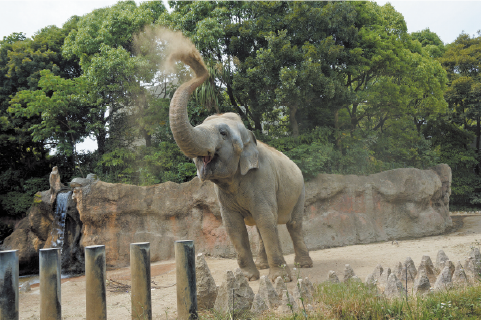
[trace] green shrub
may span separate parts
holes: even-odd
[[[43,177],[37,177],[31,178],[25,181],[20,180],[17,186],[12,186],[14,190],[13,191],[9,191],[3,194],[0,194],[0,205],[2,209],[2,215],[8,215],[12,216],[23,217],[26,215],[27,211],[33,203],[33,197],[36,192],[41,191],[48,190],[49,188],[48,176]]]
[[[98,174],[101,179],[108,182],[119,182],[138,185],[150,185],[170,181],[179,183],[191,180],[196,174],[196,169],[192,161],[183,155],[175,143],[171,142],[161,142],[156,145],[148,148],[144,146],[129,148],[118,148],[111,152],[104,154],[102,158],[99,162],[99,165],[106,168],[105,172],[100,171]]]

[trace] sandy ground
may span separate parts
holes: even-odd
[[[456,227],[453,231],[444,235],[411,240],[400,240],[396,243],[387,242],[326,249],[309,252],[315,264],[312,269],[300,269],[300,277],[307,276],[314,283],[325,281],[329,270],[334,270],[342,279],[345,264],[350,264],[356,274],[363,280],[373,271],[377,264],[393,269],[399,262],[403,262],[408,255],[413,259],[417,268],[423,255],[429,255],[435,264],[437,252],[442,249],[455,264],[459,259],[462,263],[473,245],[477,246],[481,238],[481,216],[452,216]],[[151,268],[152,284],[152,299],[153,319],[175,319],[176,313],[175,261],[168,261],[153,263]],[[107,278],[110,282],[107,287],[107,314],[109,319],[131,319],[131,305],[130,295],[130,271],[128,267],[107,272]],[[85,319],[86,310],[85,277],[64,279],[61,287],[62,319]],[[32,286],[32,291],[20,294],[20,319],[39,319],[40,310],[39,305],[40,299],[38,284]],[[220,285],[224,274],[226,270],[235,270],[237,266],[236,260],[226,259],[207,258],[207,262],[217,284]],[[289,266],[293,268],[294,255],[286,255],[286,260]],[[249,282],[255,293],[258,289],[259,281]],[[268,270],[262,270],[260,275],[267,275]],[[290,282],[288,289],[293,289],[294,282]]]

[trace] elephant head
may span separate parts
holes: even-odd
[[[193,127],[189,122],[187,110],[187,104],[190,94],[208,78],[209,74],[198,51],[194,47],[188,52],[174,53],[170,59],[180,60],[191,67],[195,73],[195,78],[181,85],[176,91],[171,101],[169,115],[171,128],[175,141],[183,153],[194,160],[199,178],[203,181],[208,180],[216,181],[232,177],[239,171],[241,175],[245,175],[251,168],[258,168],[258,155],[257,142],[253,133],[245,128],[239,116],[234,113],[228,113],[210,116],[200,125]]]

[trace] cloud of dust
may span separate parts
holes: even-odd
[[[148,55],[153,61],[157,61],[161,72],[171,73],[175,72],[175,63],[180,60],[191,67],[198,77],[207,70],[200,54],[193,43],[179,31],[174,31],[158,26],[147,26],[142,32],[134,36],[134,51],[138,54]]]

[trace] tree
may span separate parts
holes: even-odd
[[[471,37],[466,34],[462,34],[451,44],[447,46],[446,52],[440,60],[448,74],[449,80],[449,85],[445,95],[447,101],[454,121],[466,129],[474,132],[476,138],[475,145],[476,153],[480,154],[481,132],[481,33],[476,37]]]
[[[425,48],[429,52],[429,56],[435,58],[440,58],[444,54],[446,49],[443,43],[437,34],[432,31],[428,28],[421,31],[411,33],[412,39],[420,42],[421,46]]]
[[[54,74],[66,77],[78,76],[80,68],[76,59],[64,59],[61,55],[59,49],[65,37],[76,25],[76,17],[72,17],[62,28],[51,26],[43,28],[28,40],[22,33],[14,33],[0,41],[0,173],[0,215],[7,215],[23,217],[31,203],[31,196],[37,191],[45,188],[44,183],[51,167],[52,158],[48,153],[50,146],[45,140],[35,140],[30,131],[32,127],[41,124],[40,116],[27,117],[8,112],[10,106],[11,98],[18,92],[24,90],[37,90],[41,70],[49,70]]]
[[[85,77],[79,77],[72,79],[65,79],[59,76],[55,76],[50,70],[42,70],[40,73],[41,77],[38,84],[40,89],[35,91],[27,90],[23,90],[17,93],[10,101],[11,105],[8,111],[17,117],[21,117],[29,119],[33,117],[40,117],[41,121],[37,124],[31,125],[28,130],[30,131],[34,141],[48,141],[48,143],[54,144],[60,153],[64,154],[72,159],[74,168],[78,161],[75,149],[75,145],[85,137],[89,135],[89,122],[90,104],[86,93],[88,88]]]
[[[95,106],[90,113],[92,117],[89,126],[97,140],[99,154],[103,155],[107,150],[107,136],[114,145],[115,140],[127,136],[121,133],[127,110],[136,103],[135,99],[142,91],[141,82],[153,77],[153,73],[145,75],[139,72],[139,68],[145,61],[139,57],[135,57],[134,35],[142,31],[144,27],[154,22],[165,9],[161,2],[146,2],[137,6],[134,1],[118,2],[112,7],[95,10],[81,18],[78,24],[78,28],[70,33],[65,41],[62,52],[67,57],[78,57],[84,75],[90,84],[89,93]],[[150,140],[149,130],[144,130],[146,141]]]
[[[433,146],[440,149],[440,162],[448,164],[452,169],[453,173],[451,186],[452,192],[450,203],[464,208],[480,204],[479,190],[481,187],[481,179],[479,175],[474,173],[473,169],[479,162],[475,149],[471,147],[474,136],[472,132],[465,130],[447,119],[440,118],[434,121],[430,121],[424,129],[426,135],[431,137]]]
[[[326,40],[343,20],[352,15],[353,7],[348,3],[308,2],[303,3],[283,2],[174,2],[173,6],[174,10],[171,14],[164,13],[158,21],[182,32],[194,42],[208,64],[221,71],[216,74],[216,81],[225,91],[230,107],[240,114],[249,129],[261,130],[263,123],[280,121],[269,116],[273,113],[279,114],[280,108],[288,108],[283,112],[292,132],[298,135],[297,110],[302,109],[307,102],[318,107],[321,103],[318,96],[323,95],[322,105],[326,105],[342,96],[340,92],[334,99],[335,77],[331,77],[330,67],[338,50],[331,38]],[[299,100],[305,93],[309,93],[309,99]],[[305,122],[313,117],[305,116]],[[316,120],[326,117],[316,116]]]

